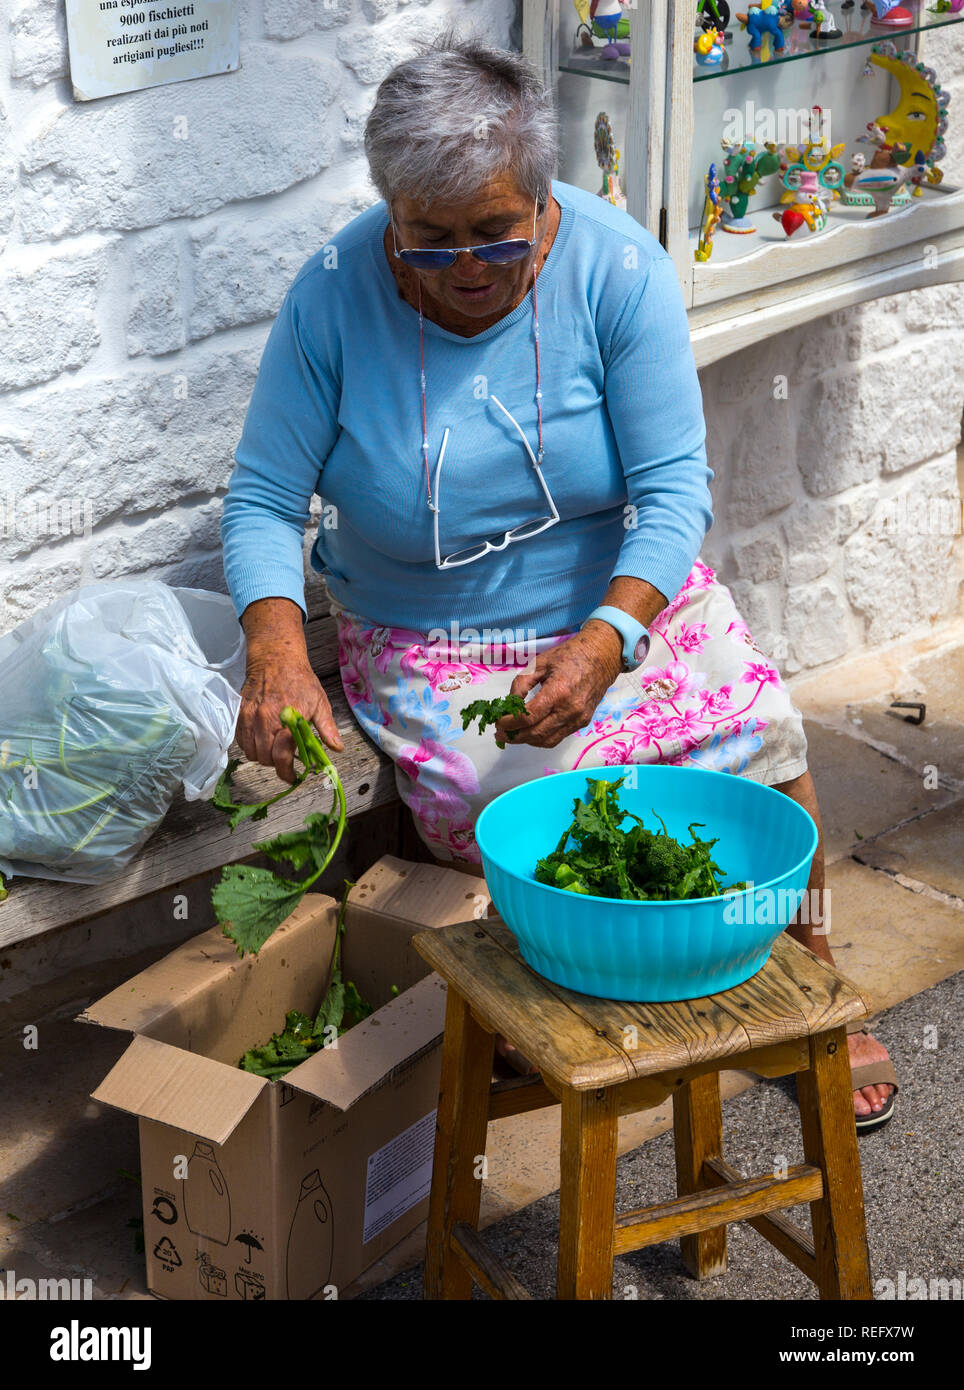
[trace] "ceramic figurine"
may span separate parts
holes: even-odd
[[[789,237],[805,224],[811,232],[820,230],[826,225],[829,206],[844,184],[845,171],[838,157],[845,149],[844,142],[830,148],[823,130],[823,111],[818,105],[812,108],[808,141],[801,147],[787,146],[782,161],[784,193],[780,201],[789,206],[773,215]]]
[[[845,150],[845,143],[830,147],[823,131],[823,114],[820,107],[813,107],[811,116],[810,130],[806,144],[800,147],[787,146],[782,163],[784,193],[780,201],[788,206],[781,212],[773,212],[773,218],[780,223],[789,238],[804,224],[813,233],[826,227],[830,205],[844,184],[845,171],[838,158]]]
[[[697,25],[705,30],[715,29],[722,34],[725,40],[731,16],[730,9],[727,0],[698,0],[696,17]]]
[[[868,215],[868,220],[884,215],[891,209],[896,195],[905,184],[912,184],[917,188],[927,178],[928,169],[921,151],[916,152],[914,164],[909,163],[911,148],[906,144],[888,145],[884,131],[870,123],[867,134],[859,139],[877,146],[868,168],[864,156],[859,153],[854,155],[850,172],[845,177],[846,188],[868,196],[874,208]]]
[[[762,178],[777,171],[780,166],[780,156],[776,145],[768,142],[759,151],[752,139],[741,143],[724,141],[720,144],[726,156],[720,182],[722,199],[726,207],[721,216],[720,225],[724,231],[735,234],[748,234],[757,230],[747,215],[748,202]]]
[[[873,4],[869,4],[865,1],[863,8],[873,10],[870,22],[872,26],[896,29],[909,27],[913,22],[913,14],[898,3],[898,0],[873,0]]]
[[[755,56],[760,56],[764,34],[772,38],[772,46],[778,53],[784,49],[785,41],[781,19],[781,12],[776,4],[770,4],[765,8],[752,5],[746,13],[737,13],[736,17],[748,32],[750,53]]]
[[[789,24],[795,21],[801,26],[808,26],[814,22],[814,16],[811,11],[810,0],[785,0],[781,7],[788,18]]]
[[[792,164],[784,176],[784,185],[788,189],[781,201],[790,203],[782,212],[773,212],[773,218],[780,223],[787,236],[791,236],[805,224],[811,233],[820,231],[827,225],[829,205],[834,193],[821,187],[819,172]],[[788,175],[793,177],[793,183],[787,183]]]
[[[594,48],[593,37],[602,38],[605,42],[598,50],[599,56],[605,59],[613,59],[630,56],[629,29],[629,20],[622,9],[629,4],[629,0],[573,0],[581,21],[577,33],[583,46]]]
[[[949,94],[940,86],[935,70],[918,61],[912,50],[899,52],[891,42],[885,41],[873,46],[866,71],[871,72],[872,65],[894,76],[898,86],[899,98],[893,110],[869,123],[859,142],[873,144],[876,148],[869,167],[857,160],[846,180],[845,202],[856,205],[872,205],[871,217],[881,216],[902,200],[898,195],[905,187],[911,198],[922,196],[923,185],[940,183],[944,175],[936,163],[946,155],[945,135],[948,125]]]
[[[617,178],[620,152],[615,146],[612,124],[607,113],[603,112],[597,116],[594,129],[594,147],[597,161],[603,172],[602,186],[598,195],[612,204],[625,210],[626,206],[626,198],[621,189]]]
[[[711,257],[714,232],[721,221],[722,201],[719,178],[716,165],[712,162],[704,179],[705,195],[699,240],[694,255],[696,262],[705,262]]]
[[[715,29],[710,28],[701,31],[694,41],[695,62],[702,66],[715,66],[720,64],[725,56],[724,35]]]
[[[838,26],[825,0],[811,0],[810,7],[815,23],[813,37],[820,41],[827,41],[842,38],[842,32]]]

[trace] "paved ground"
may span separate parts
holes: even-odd
[[[839,967],[887,1013],[876,1032],[894,1056],[902,1087],[896,1117],[883,1132],[860,1141],[874,1278],[962,1277],[961,1106],[964,939],[964,641],[946,632],[833,669],[793,688],[807,719],[810,759],[823,813],[833,908],[831,944]],[[140,1215],[139,1188],[127,1175],[139,1169],[136,1120],[91,1102],[88,1096],[126,1048],[126,1036],[72,1022],[79,1010],[172,949],[171,925],[149,904],[5,949],[0,960],[0,1080],[4,1116],[0,1130],[0,1266],[30,1277],[91,1277],[97,1299],[147,1299],[143,1264],[130,1223]],[[558,1169],[558,1109],[504,1121],[490,1127],[490,1181],[484,1197],[483,1223],[505,1259],[538,1298],[552,1296]],[[660,1247],[617,1262],[616,1291],[636,1287],[641,1298],[810,1297],[810,1285],[749,1229],[731,1228],[731,1273],[701,1288],[685,1274],[673,1247]],[[778,1153],[795,1163],[802,1157],[792,1081],[756,1083],[744,1073],[725,1073],[726,1158],[747,1173],[769,1171]],[[623,1121],[619,1204],[644,1205],[674,1195],[669,1109]],[[422,1232],[415,1232],[360,1282],[371,1299],[419,1298]],[[889,707],[893,699],[924,699],[928,710],[923,726],[908,725]],[[26,1052],[22,1029],[37,1024],[41,1046]]]

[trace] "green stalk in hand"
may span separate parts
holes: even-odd
[[[322,773],[333,791],[331,810],[307,814],[303,829],[282,833],[269,840],[254,844],[254,848],[277,861],[287,860],[296,871],[310,866],[314,870],[304,878],[291,880],[265,869],[243,865],[226,866],[211,895],[216,917],[226,935],[235,942],[240,957],[248,950],[255,955],[277,926],[286,919],[333,859],[347,823],[347,805],[343,785],[315,730],[300,712],[287,705],[280,713],[281,724],[291,732],[303,769],[289,787],[260,803],[235,803],[231,795],[231,775],[238,760],[231,761],[219,782],[212,803],[229,814],[231,831],[243,818],[263,819],[268,807],[289,794],[311,774]]]

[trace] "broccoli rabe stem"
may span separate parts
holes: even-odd
[[[338,807],[338,822],[335,835],[325,861],[325,866],[334,857],[347,822],[347,802],[342,782],[322,743],[307,719],[291,706],[286,706],[280,713],[280,721],[292,734],[300,757],[306,770],[329,773],[328,779],[334,791],[332,811]]]

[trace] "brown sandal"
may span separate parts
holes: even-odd
[[[855,1122],[858,1135],[865,1134],[885,1124],[892,1118],[895,1099],[899,1086],[895,1069],[891,1059],[886,1059],[851,1068],[853,1090],[859,1090],[866,1086],[890,1084],[894,1089],[879,1111],[863,1116],[855,1115]],[[877,1017],[847,1024],[847,1034],[862,1032],[871,1036],[871,1025],[878,1021]]]

